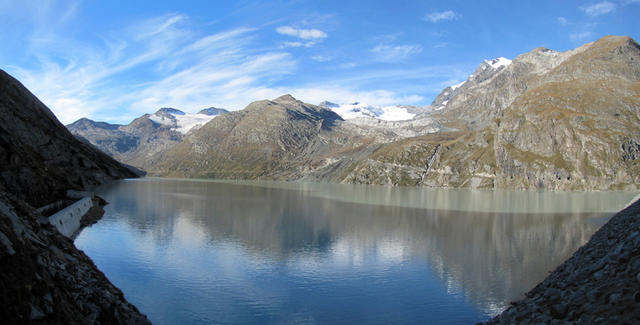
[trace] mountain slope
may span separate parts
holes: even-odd
[[[484,76],[481,81],[476,80],[479,71],[487,71],[481,68],[450,97],[441,117],[444,124],[455,125],[460,131],[443,139],[444,133],[390,143],[363,160],[356,163],[351,173],[341,180],[347,182],[404,185],[422,184],[428,186],[576,190],[637,189],[640,183],[640,49],[637,43],[628,37],[607,37],[564,54],[544,49],[536,49],[515,59],[511,64]],[[433,156],[432,164],[427,166]]]
[[[114,158],[119,153],[129,151],[139,145],[139,138],[121,130],[122,125],[112,124],[101,122],[96,122],[86,118],[83,118],[67,126],[70,132],[75,136],[93,145]]]
[[[78,140],[56,119],[52,112],[15,79],[0,69],[0,159],[2,163],[0,171],[0,318],[3,324],[149,324],[148,320],[134,306],[127,302],[121,291],[112,284],[87,256],[73,245],[73,241],[63,235],[35,208],[64,198],[68,189],[83,190],[110,180],[127,177],[136,177],[133,173],[105,154]],[[99,213],[99,209],[94,207],[91,213]]]
[[[330,150],[334,141],[328,136],[341,134],[334,129],[342,119],[331,110],[299,101],[287,94],[272,101],[265,100],[252,103],[243,110],[222,115],[187,136],[183,142],[156,156],[144,167],[153,174],[161,175],[197,177],[227,177],[251,179],[260,177],[275,178],[299,178],[306,164],[314,164],[313,158],[317,157]]]
[[[55,117],[51,111],[18,82],[6,73],[0,70],[0,159],[3,163],[0,175],[0,191],[5,191],[24,198],[30,204],[37,207],[64,197],[67,189],[82,189],[103,183],[107,180],[128,177],[136,177],[133,173],[105,154],[77,140]]]

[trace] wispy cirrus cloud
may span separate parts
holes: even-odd
[[[374,55],[375,59],[379,61],[390,62],[394,62],[403,60],[415,54],[422,52],[422,47],[418,45],[398,45],[382,44],[378,44],[370,50]]]
[[[334,58],[333,56],[321,55],[313,55],[315,56],[311,56],[311,59],[318,62],[328,62],[334,60]]]
[[[311,47],[315,45],[316,45],[317,42],[313,41],[303,42],[296,41],[294,42],[285,42],[283,43],[283,47],[295,47]]]
[[[26,16],[15,21],[25,21],[15,39],[20,40],[21,55],[0,55],[1,67],[17,78],[50,108],[63,123],[68,124],[82,117],[115,123],[127,123],[144,113],[154,112],[160,107],[175,107],[191,113],[212,105],[233,110],[241,109],[254,100],[277,97],[289,92],[304,101],[316,104],[325,99],[340,102],[365,101],[373,105],[414,104],[424,100],[425,76],[431,72],[422,70],[414,76],[416,69],[393,70],[361,70],[375,61],[399,61],[423,51],[420,46],[400,43],[393,37],[374,40],[378,45],[370,49],[364,61],[359,57],[345,59],[330,51],[308,57],[318,63],[333,61],[329,68],[336,72],[329,80],[312,78],[301,81],[291,77],[306,61],[301,61],[283,47],[265,45],[264,33],[273,33],[271,29],[238,26],[206,32],[212,27],[199,25],[186,14],[176,13],[155,16],[129,23],[123,22],[118,29],[105,32],[96,31],[88,40],[86,34],[73,32],[82,11],[75,3],[53,1],[49,8],[38,8],[37,17],[27,15],[28,10],[20,9]],[[293,42],[320,42],[329,36],[322,30],[290,28],[280,29]],[[447,76],[452,70],[448,68],[428,76],[430,84]],[[408,89],[404,84],[407,78],[417,81]],[[58,21],[62,12],[65,22]]]
[[[316,85],[308,85],[289,89],[289,92],[297,98],[310,103],[318,103],[325,100],[338,103],[350,103],[356,101],[365,102],[370,105],[381,106],[403,104],[417,104],[425,99],[425,91],[437,94],[445,87],[458,83],[468,77],[468,71],[473,67],[464,65],[456,64],[454,65],[428,65],[418,68],[387,68],[382,70],[365,72],[336,78],[331,81]],[[398,88],[363,90],[367,89],[366,85],[377,84],[383,81],[387,85],[392,85],[398,82],[403,85]],[[407,80],[412,80],[413,87],[408,87],[402,83]]]
[[[86,44],[75,44],[53,34],[44,39],[36,34],[29,39],[31,51],[39,62],[33,68],[9,67],[10,71],[52,109],[63,123],[69,123],[81,117],[89,117],[117,122],[127,122],[145,112],[151,112],[162,106],[172,106],[187,110],[193,110],[213,105],[236,109],[242,108],[250,100],[263,99],[257,96],[268,80],[292,73],[296,68],[297,62],[289,53],[278,51],[259,52],[251,50],[249,45],[254,37],[252,28],[238,28],[204,36],[190,29],[188,16],[172,14],[148,19],[123,29],[112,35],[105,36],[102,46],[91,47]],[[120,116],[113,116],[114,108],[119,108]],[[65,51],[57,51],[58,46]]]
[[[300,29],[289,26],[281,26],[276,28],[276,32],[280,34],[289,36],[294,37],[301,40],[292,42],[290,41],[284,43],[284,47],[311,47],[328,37],[326,33],[320,30],[316,29]]]
[[[432,23],[439,23],[439,22],[455,20],[459,19],[463,16],[462,15],[451,10],[445,10],[447,11],[437,12],[432,12],[424,16],[423,19]]]
[[[276,29],[277,32],[281,34],[300,38],[304,40],[314,40],[323,39],[327,37],[326,33],[320,30],[316,29],[297,29],[290,26],[281,26]]]
[[[616,8],[616,4],[608,1],[603,1],[591,5],[580,7],[580,9],[588,15],[594,17],[610,13],[615,12]]]
[[[410,104],[422,100],[421,96],[381,89],[361,90],[360,85],[370,79],[337,81],[328,87],[325,82],[287,87],[274,85],[273,80],[280,80],[296,71],[299,63],[290,53],[276,49],[256,49],[252,47],[257,36],[255,28],[238,28],[202,35],[190,26],[190,17],[180,14],[169,14],[144,20],[102,37],[102,43],[97,45],[76,42],[52,32],[45,37],[35,32],[28,40],[30,51],[37,59],[37,63],[29,67],[10,66],[8,70],[21,81],[49,107],[65,125],[83,117],[117,123],[128,123],[134,118],[167,106],[194,112],[210,105],[234,110],[243,108],[252,101],[277,97],[285,93],[292,93],[304,100],[312,103],[327,99],[343,101],[365,100],[375,105],[398,103]],[[411,46],[389,46],[391,57],[401,57],[420,50]],[[319,34],[300,33],[307,39],[322,38]],[[326,61],[334,58],[326,56],[313,56],[315,61]]]

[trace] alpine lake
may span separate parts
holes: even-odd
[[[144,178],[114,182],[96,189],[96,193],[109,202],[104,216],[98,223],[84,229],[75,240],[76,246],[85,252],[126,297],[156,324],[471,324],[489,319],[519,299],[585,243],[598,228],[633,199],[637,192],[597,192],[579,193],[458,190],[288,182],[196,180]]]

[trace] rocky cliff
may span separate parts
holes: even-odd
[[[131,171],[103,153],[76,139],[55,117],[52,112],[15,79],[0,70],[0,156],[2,163],[0,173],[0,316],[3,324],[26,324],[30,323],[57,324],[147,324],[147,319],[135,307],[127,302],[121,291],[111,284],[84,253],[75,248],[72,241],[58,232],[36,208],[66,197],[67,190],[83,190],[110,180],[135,176]]]
[[[629,37],[606,37],[572,51],[560,53],[545,49],[536,49],[517,58],[508,66],[497,69],[481,66],[472,77],[445,97],[447,102],[440,117],[443,124],[458,128],[457,132],[441,133],[398,141],[384,145],[370,156],[356,164],[351,173],[343,179],[347,182],[406,185],[422,184],[428,186],[531,189],[580,190],[638,189],[640,181],[640,46]],[[440,148],[431,165],[426,166],[440,144]]]

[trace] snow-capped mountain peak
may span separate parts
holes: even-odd
[[[363,103],[356,102],[349,104],[336,104],[328,101],[324,101],[318,105],[332,110],[341,117],[346,120],[358,118],[373,118],[388,121],[393,121],[408,120],[413,118],[416,114],[409,113],[406,108],[398,106],[385,106],[383,107],[373,106]]]
[[[186,113],[180,110],[172,108],[162,108],[155,113],[147,116],[150,120],[158,124],[168,126],[172,129],[183,134],[187,133],[193,129],[197,129],[219,115],[227,112],[229,112],[223,109],[211,108],[201,110],[199,113],[195,114]]]
[[[501,57],[490,60],[484,60],[484,63],[495,69],[497,69],[501,67],[505,67],[511,64],[511,62],[513,61],[503,57]]]
[[[182,111],[174,108],[164,107],[165,108],[161,108],[154,114],[156,115],[160,115],[164,113],[172,115],[185,115],[185,112]]]
[[[466,83],[468,81],[466,80],[463,81],[457,84],[450,86],[451,89],[454,90],[460,87]]]

